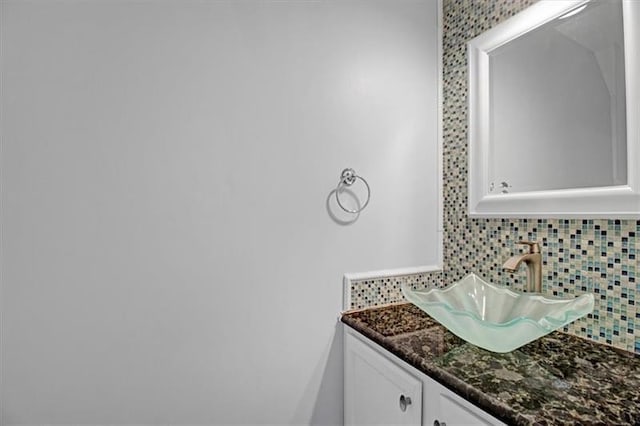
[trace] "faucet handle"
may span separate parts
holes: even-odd
[[[531,254],[540,253],[540,246],[538,242],[524,241],[519,241],[515,244],[528,245],[529,247],[529,253]]]

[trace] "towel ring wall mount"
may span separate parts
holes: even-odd
[[[368,183],[365,179],[360,176],[356,174],[355,170],[351,168],[347,168],[342,171],[340,179],[335,191],[336,200],[341,209],[349,213],[357,214],[364,210],[368,204],[370,200],[371,195],[371,191]],[[367,191],[367,197],[365,201],[362,206],[357,209],[349,209],[344,206],[340,200],[339,195],[341,191],[344,187],[349,187],[353,185],[359,178],[365,186]]]

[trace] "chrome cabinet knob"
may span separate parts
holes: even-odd
[[[412,401],[410,397],[405,397],[405,395],[401,395],[399,399],[399,404],[401,411],[405,412],[408,406],[412,404]]]

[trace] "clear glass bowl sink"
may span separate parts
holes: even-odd
[[[443,289],[413,290],[403,285],[402,291],[406,299],[424,311],[454,334],[468,342],[490,351],[501,353],[510,352],[553,331],[558,329],[591,312],[594,307],[594,294],[586,294],[570,299],[555,298],[536,293],[521,293],[484,281],[474,274],[470,274],[458,282]]]

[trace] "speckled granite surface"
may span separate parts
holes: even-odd
[[[342,321],[471,402],[507,424],[522,425],[640,425],[640,356],[562,333],[553,333],[508,354],[496,354],[478,348],[456,337],[411,303],[344,313]]]

